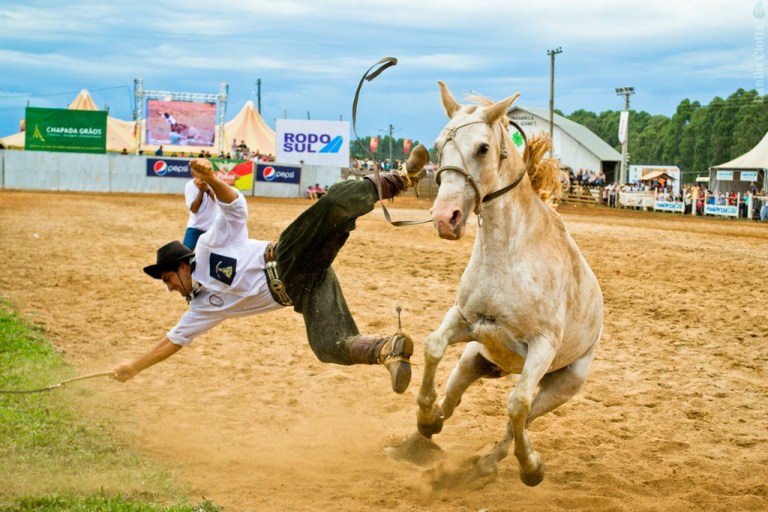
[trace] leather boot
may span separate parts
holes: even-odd
[[[389,171],[387,172],[381,172],[365,176],[364,178],[374,183],[374,184],[379,191],[382,199],[389,199],[395,197],[408,188],[408,179],[396,171]]]
[[[424,166],[429,162],[429,152],[423,144],[420,144],[412,150],[408,159],[399,171],[378,172],[378,176],[374,174],[364,177],[373,182],[381,192],[381,199],[389,199],[398,195],[409,188],[417,184]]]
[[[405,164],[405,169],[409,182],[409,186],[415,186],[419,179],[422,171],[429,161],[430,156],[428,151],[423,144],[420,144],[412,149],[411,153]]]
[[[400,332],[389,338],[359,335],[352,339],[349,344],[350,356],[354,364],[383,364],[390,373],[392,389],[397,393],[401,394],[407,389],[411,378],[411,372],[410,357],[413,352],[413,340],[408,336]]]

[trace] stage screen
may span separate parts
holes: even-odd
[[[216,122],[216,104],[184,101],[171,101],[147,99],[146,143],[154,145],[187,146],[213,146]]]

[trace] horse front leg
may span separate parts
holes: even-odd
[[[526,430],[527,423],[534,394],[539,383],[546,374],[556,354],[554,347],[544,336],[539,335],[528,342],[528,349],[524,365],[518,382],[509,399],[508,406],[509,422],[507,438],[496,447],[498,460],[506,455],[510,434],[514,437],[514,452],[519,464],[521,480],[527,485],[532,486],[538,485],[544,479],[544,471],[540,455],[533,448]]]
[[[438,329],[426,338],[424,348],[424,355],[425,363],[421,385],[417,400],[419,407],[417,415],[417,425],[419,433],[429,439],[435,434],[441,432],[443,421],[443,414],[440,406],[436,404],[437,395],[435,383],[436,371],[448,345],[468,340],[469,333],[467,324],[457,306],[453,306],[447,313]]]

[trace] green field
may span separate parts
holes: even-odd
[[[25,394],[0,394],[0,512],[21,511],[65,511],[144,512],[165,511],[214,512],[222,509],[199,495],[192,501],[193,492],[174,483],[168,471],[151,463],[132,451],[109,424],[85,413],[65,387],[48,392]],[[9,303],[0,301],[0,390],[24,390],[40,388],[74,376],[74,372],[45,337],[42,329],[25,322],[16,315]]]

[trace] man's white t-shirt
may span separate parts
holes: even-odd
[[[195,228],[203,231],[207,231],[213,226],[216,216],[216,201],[210,197],[207,193],[204,192],[200,207],[196,213],[191,212],[191,207],[199,192],[199,188],[195,185],[194,180],[189,180],[185,186],[185,200],[189,215],[187,227]]]
[[[239,191],[237,199],[230,203],[217,202],[220,212],[213,227],[199,238],[195,251],[196,264],[192,277],[201,286],[190,302],[190,308],[167,334],[168,339],[175,344],[183,346],[189,345],[196,337],[212,328],[225,319],[264,313],[283,307],[273,299],[269,289],[265,271],[265,251],[269,242],[248,238],[247,221],[248,216],[247,203]]]

